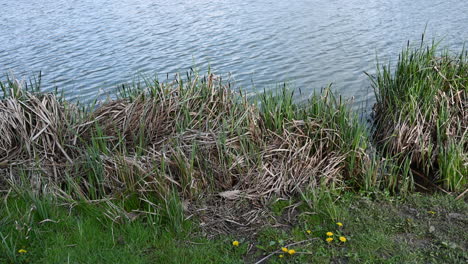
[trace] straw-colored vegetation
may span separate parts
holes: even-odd
[[[100,104],[92,111],[85,111],[51,94],[40,94],[28,92],[21,83],[9,81],[4,87],[5,96],[0,105],[1,127],[3,136],[0,140],[3,177],[13,183],[20,181],[20,176],[38,188],[45,186],[54,191],[66,189],[66,193],[72,196],[79,194],[92,199],[113,195],[136,194],[140,196],[152,193],[162,197],[176,189],[185,199],[213,192],[221,192],[227,198],[246,197],[253,199],[290,195],[302,190],[323,186],[335,187],[348,185],[353,187],[363,185],[365,175],[373,175],[367,153],[368,144],[366,130],[341,102],[335,99],[328,89],[322,97],[314,97],[302,108],[293,103],[292,94],[284,88],[279,95],[266,93],[260,96],[261,107],[257,107],[245,97],[232,91],[211,73],[208,77],[190,76],[186,80],[178,79],[171,83],[148,82],[145,89],[123,89],[120,94],[121,98]]]

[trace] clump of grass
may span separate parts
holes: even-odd
[[[446,189],[454,191],[464,190],[467,186],[468,143],[467,136],[468,121],[467,100],[468,78],[468,53],[464,50],[455,56],[446,50],[439,52],[437,44],[426,45],[423,40],[420,46],[415,48],[409,46],[400,54],[396,67],[384,66],[378,66],[377,76],[371,77],[375,91],[377,102],[374,109],[375,113],[374,124],[375,129],[374,136],[377,146],[384,156],[393,159],[400,168],[407,172],[394,174],[399,175],[407,174],[410,178],[419,179],[423,185],[443,184]],[[403,177],[391,181],[402,182]],[[411,184],[406,186],[411,189]]]
[[[368,148],[367,131],[354,114],[350,112],[347,105],[339,98],[335,97],[328,86],[321,95],[314,95],[305,105],[297,105],[292,101],[293,94],[284,88],[277,95],[265,93],[261,96],[260,121],[265,141],[264,145],[273,147],[267,157],[273,158],[272,160],[266,159],[269,163],[269,173],[273,175],[280,175],[279,179],[283,180],[291,185],[284,185],[268,176],[263,178],[259,177],[257,179],[264,182],[273,182],[273,189],[280,189],[286,186],[293,190],[308,189],[321,186],[336,187],[364,187],[364,179],[373,173],[367,174],[369,167],[370,160],[366,152]]]
[[[292,93],[283,87],[279,94],[265,93],[259,96],[261,108],[249,102],[246,97],[235,93],[212,74],[199,80],[198,75],[184,80],[179,79],[171,84],[154,82],[143,91],[131,91],[132,96],[105,104],[97,109],[91,116],[102,130],[104,137],[114,139],[114,144],[125,144],[125,149],[131,154],[151,165],[146,174],[159,186],[172,183],[187,196],[193,196],[205,189],[216,191],[236,191],[229,193],[254,199],[276,195],[290,195],[303,188],[344,186],[347,180],[354,185],[359,185],[367,168],[364,164],[370,162],[365,152],[367,148],[366,131],[343,102],[335,98],[329,89],[322,96],[314,96],[306,105],[296,105],[292,100]]]

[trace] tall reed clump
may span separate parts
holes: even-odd
[[[467,52],[463,51],[456,56],[445,50],[438,53],[437,44],[427,45],[422,41],[421,46],[414,48],[409,46],[400,54],[395,69],[389,66],[378,66],[376,76],[371,77],[375,91],[377,102],[374,109],[375,113],[374,124],[375,129],[374,134],[376,145],[384,156],[397,161],[400,173],[394,174],[398,179],[390,179],[390,186],[395,189],[399,187],[404,179],[403,174],[425,185],[443,184],[447,190],[458,191],[467,189],[468,179],[468,141],[467,137],[468,119],[468,104],[467,100],[468,78],[468,61]]]
[[[62,196],[66,194],[91,199],[113,196],[122,197],[130,207],[139,207],[140,201],[151,202],[172,195],[175,189],[185,199],[192,199],[209,194],[218,194],[227,199],[245,198],[256,199],[292,195],[303,189],[321,187],[337,187],[370,188],[378,185],[379,181],[367,154],[368,144],[367,131],[339,98],[335,98],[328,89],[321,95],[314,96],[304,105],[295,104],[289,91],[284,87],[279,94],[265,93],[251,99],[230,89],[230,85],[213,74],[203,76],[188,74],[186,78],[177,77],[173,82],[161,83],[156,80],[146,81],[145,85],[132,87],[123,86],[116,99],[104,102],[86,111],[51,95],[16,92],[24,96],[7,95],[0,103],[0,111],[3,133],[9,136],[0,139],[2,170],[11,182],[19,181],[14,175],[44,176],[41,182],[56,186]],[[11,82],[2,86],[13,86]]]
[[[73,128],[78,122],[78,117],[73,106],[67,103],[54,94],[37,93],[40,86],[40,77],[33,82],[28,83],[8,78],[4,83],[0,83],[3,97],[0,101],[0,172],[6,173],[1,176],[0,183],[5,182],[7,178],[15,179],[14,175],[20,175],[16,168],[41,168],[35,175],[44,174],[48,177],[35,177],[30,180],[38,184],[45,178],[50,178],[57,182],[65,163],[71,164],[76,151],[71,147],[78,137]]]

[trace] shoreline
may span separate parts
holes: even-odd
[[[218,249],[234,259],[252,262],[262,259],[259,255],[274,252],[288,240],[293,243],[306,239],[308,231],[319,240],[297,251],[299,257],[314,248],[333,258],[348,247],[341,237],[355,239],[360,260],[384,261],[386,257],[374,258],[366,249],[366,237],[359,236],[366,226],[358,214],[375,214],[370,225],[378,229],[381,219],[392,219],[385,229],[369,233],[380,238],[375,244],[384,246],[390,229],[396,246],[402,240],[414,240],[416,235],[424,235],[427,246],[418,247],[417,256],[427,249],[443,248],[450,260],[466,260],[463,241],[451,244],[443,239],[457,239],[453,232],[445,230],[442,223],[448,218],[455,219],[454,231],[466,220],[462,208],[466,207],[468,127],[467,95],[468,79],[468,55],[464,53],[454,57],[445,52],[438,53],[435,45],[403,50],[395,71],[379,64],[377,75],[371,78],[377,98],[372,130],[337,96],[329,89],[315,95],[305,104],[295,104],[292,92],[285,87],[276,91],[260,93],[255,100],[235,91],[214,74],[201,76],[194,73],[165,83],[147,79],[144,86],[122,86],[113,100],[97,105],[78,105],[68,102],[56,94],[40,93],[40,81],[27,87],[10,79],[0,85],[4,93],[0,103],[0,189],[8,190],[3,197],[5,225],[0,225],[1,247],[7,257],[0,257],[14,263],[27,263],[21,244],[33,244],[35,254],[41,254],[37,242],[50,224],[51,230],[60,230],[56,217],[66,222],[66,231],[76,236],[84,253],[82,237],[68,229],[83,224],[89,233],[110,232],[114,227],[129,228],[136,222],[135,237],[144,236],[149,240],[163,235],[173,243],[193,236],[209,244],[220,240],[202,240],[229,234]],[[128,245],[124,238],[106,237],[110,247]],[[331,230],[338,235],[332,244],[326,244],[324,233]],[[437,227],[425,226],[418,218],[425,209],[423,219],[437,221]],[[354,215],[346,211],[354,206],[371,207]],[[421,198],[414,191],[435,192],[434,198]],[[334,224],[345,219],[350,223],[350,229],[342,229]],[[415,203],[409,208],[398,208],[399,201],[411,201]],[[427,212],[442,212],[445,205],[451,208],[440,217]],[[86,222],[73,222],[72,211]],[[226,249],[227,238],[239,242]],[[379,202],[394,211],[379,210]],[[262,226],[277,226],[273,231],[267,228],[256,233]],[[437,211],[430,208],[429,202],[437,203]],[[154,233],[143,235],[153,224]],[[302,232],[295,229],[294,223],[300,223]],[[19,217],[24,228],[14,224]],[[439,233],[439,228],[448,232],[447,237]],[[285,221],[289,224],[284,230],[280,228]],[[252,243],[243,243],[249,239],[258,239]],[[280,233],[285,232],[294,238],[286,237]],[[185,238],[177,237],[180,230]],[[40,230],[32,235],[29,230]],[[438,191],[449,195],[439,196]],[[165,259],[156,253],[155,258]],[[420,262],[428,261],[425,255]]]

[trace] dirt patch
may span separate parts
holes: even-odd
[[[414,234],[410,233],[403,233],[399,234],[394,235],[394,241],[398,243],[404,243],[411,247],[418,249],[429,248],[430,248],[433,242],[428,238],[422,238],[418,237]]]

